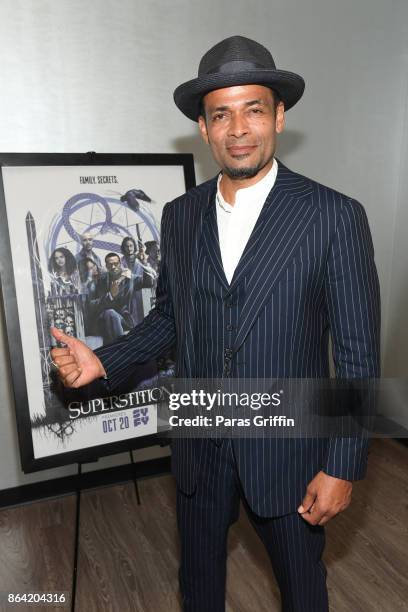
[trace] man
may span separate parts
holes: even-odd
[[[154,269],[156,273],[158,273],[160,260],[160,250],[158,242],[154,240],[150,241],[146,241],[145,245],[146,251],[147,261],[148,265]]]
[[[98,350],[98,359],[80,343],[53,332],[70,347],[52,351],[65,385],[77,387],[105,374],[113,387],[119,385],[130,367],[177,344],[176,372],[180,377],[287,378],[329,378],[328,335],[331,331],[336,376],[343,378],[367,378],[379,375],[379,290],[371,238],[365,212],[358,202],[293,172],[275,159],[276,136],[284,130],[284,112],[298,101],[305,89],[302,77],[276,68],[268,49],[251,40],[236,35],[217,44],[202,57],[197,77],[175,89],[175,102],[185,115],[199,123],[200,131],[221,168],[221,174],[165,206],[162,222],[162,255],[156,306],[144,322],[116,345]],[[328,610],[325,568],[321,558],[324,546],[324,524],[350,504],[352,481],[365,477],[367,446],[360,438],[284,439],[172,440],[172,468],[177,481],[177,507],[181,546],[180,583],[185,610],[218,612],[225,609],[226,542],[229,525],[237,518],[239,498],[243,499],[251,522],[267,548],[280,589],[283,611],[319,612]]]
[[[105,258],[105,262],[107,273],[97,280],[94,291],[91,287],[89,298],[89,311],[91,318],[95,320],[99,334],[102,335],[104,344],[112,342],[134,327],[134,322],[130,310],[130,306],[133,289],[133,284],[130,271],[122,269],[119,255],[115,253],[108,253]]]
[[[121,259],[122,268],[127,269],[131,272],[133,285],[133,289],[130,306],[131,315],[136,326],[144,319],[144,309],[142,288],[152,288],[156,277],[156,273],[146,262],[142,263],[138,256],[140,252],[136,252],[136,242],[132,237],[128,236],[123,239],[121,246],[121,251],[123,255]]]
[[[78,264],[79,273],[81,282],[86,282],[88,278],[88,271],[87,260],[91,260],[95,263],[97,267],[99,273],[102,269],[102,265],[101,261],[99,257],[93,249],[93,236],[89,231],[81,235],[81,239],[82,249],[78,252],[76,256],[76,260]]]

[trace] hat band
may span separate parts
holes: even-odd
[[[251,61],[237,60],[233,61],[227,62],[220,65],[207,70],[205,74],[222,73],[237,73],[249,70],[269,69],[263,65]],[[274,70],[276,70],[275,66],[268,68]]]

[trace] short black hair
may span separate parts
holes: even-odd
[[[107,263],[107,259],[113,257],[115,257],[119,259],[120,261],[120,257],[117,253],[111,252],[109,253],[105,256],[105,263]]]
[[[276,112],[278,104],[280,103],[282,99],[278,91],[275,89],[268,87],[272,91],[274,104],[274,110],[276,114]],[[199,106],[199,116],[203,116],[205,120],[206,117],[205,114],[204,99],[205,95],[200,99]]]

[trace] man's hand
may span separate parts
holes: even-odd
[[[65,334],[56,328],[51,328],[51,333],[56,340],[65,344],[67,348],[53,348],[50,353],[53,361],[58,367],[58,375],[65,387],[78,388],[106,375],[105,371],[99,359],[87,345],[81,341]]]
[[[119,286],[121,278],[117,280],[113,280],[111,283],[110,288],[110,293],[113,298],[115,298],[118,296],[119,292]]]
[[[310,482],[307,487],[306,493],[301,504],[298,508],[298,512],[302,515],[302,518],[312,525],[324,525],[333,517],[347,508],[351,500],[352,482],[330,476],[321,470]]]
[[[112,297],[114,298],[118,296],[121,282],[126,278],[131,278],[131,273],[129,269],[128,271],[126,271],[128,274],[123,273],[118,279],[112,281],[110,287],[110,292]]]

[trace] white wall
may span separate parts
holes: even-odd
[[[278,66],[301,73],[307,82],[304,98],[287,116],[287,130],[280,141],[279,157],[290,167],[359,199],[366,206],[373,233],[383,298],[383,335],[398,340],[398,351],[389,345],[386,362],[388,375],[405,372],[407,348],[400,331],[404,324],[408,293],[405,270],[408,258],[404,227],[407,215],[408,184],[404,174],[408,157],[402,135],[407,128],[406,85],[408,42],[408,3],[404,0],[264,0],[249,3],[245,0],[150,0],[146,2],[132,0],[0,0],[0,150],[34,152],[194,152],[199,182],[210,177],[217,170],[199,140],[195,124],[184,118],[172,102],[172,91],[180,83],[195,76],[200,56],[212,45],[228,35],[240,34],[255,38],[270,48]],[[44,477],[44,472],[27,478],[20,471],[2,322],[0,326],[0,489]],[[53,470],[53,476],[68,470]]]
[[[393,246],[390,267],[391,271],[389,297],[384,347],[384,364],[383,373],[385,377],[404,379],[405,382],[396,381],[389,385],[389,392],[387,396],[388,406],[388,414],[408,429],[408,407],[407,403],[408,385],[408,331],[407,318],[408,296],[408,153],[408,50],[406,49],[403,59],[405,66],[405,90],[402,100],[404,107],[403,121],[400,132],[400,152],[396,208],[394,220]]]

